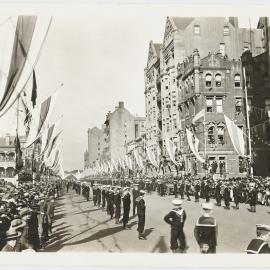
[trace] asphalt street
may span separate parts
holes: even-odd
[[[171,201],[175,196],[169,196],[161,197],[155,193],[145,195],[146,207],[146,221],[145,232],[146,240],[139,240],[137,236],[137,217],[131,217],[129,224],[130,230],[122,230],[121,224],[116,224],[102,209],[95,206],[91,200],[87,202],[82,196],[77,195],[74,191],[70,191],[56,201],[55,220],[53,226],[53,233],[45,251],[50,252],[62,251],[105,252],[132,252],[161,253],[170,252],[170,226],[163,221],[164,216],[169,212],[172,207]],[[240,210],[235,210],[232,206],[230,211],[223,208],[215,206],[213,216],[216,217],[218,224],[218,242],[217,253],[243,253],[249,242],[256,234],[255,224],[259,223],[270,224],[270,211],[269,207],[261,206],[257,206],[257,213],[248,212],[249,206],[245,204],[240,204]],[[184,200],[183,206],[187,214],[187,218],[184,229],[186,235],[188,247],[187,253],[199,253],[199,249],[194,237],[193,232],[196,221],[201,214],[201,203],[195,203],[193,196],[191,201]]]

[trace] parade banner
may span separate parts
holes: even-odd
[[[146,150],[147,155],[149,160],[151,164],[157,168],[158,168],[159,164],[158,160],[155,159],[155,155],[151,149],[147,147]]]
[[[144,167],[141,155],[139,154],[137,149],[134,149],[134,153],[133,151],[135,159],[137,164],[140,169],[144,169]]]
[[[126,166],[131,170],[133,170],[133,165],[132,161],[130,157],[126,155],[125,158]]]
[[[170,158],[173,163],[177,165],[177,163],[175,159],[176,146],[174,144],[170,139],[166,138],[165,142],[166,146],[166,149]]]
[[[56,91],[56,92],[47,98],[42,102],[38,105],[35,108],[32,113],[32,117],[30,125],[30,129],[25,146],[25,148],[27,148],[33,144],[41,135],[41,134],[47,126],[54,108],[57,100],[59,91]]]
[[[119,171],[118,167],[118,163],[117,160],[112,159],[111,162],[114,168],[117,172]]]
[[[45,16],[21,16],[17,17],[9,17],[6,21],[0,28],[0,51],[4,53],[1,54],[0,68],[1,74],[6,75],[1,77],[0,84],[0,117],[4,115],[11,107],[24,89],[27,83],[30,78],[39,58],[42,47],[46,38],[51,21],[51,17]]]
[[[192,152],[198,160],[202,163],[206,162],[205,161],[205,159],[204,159],[200,156],[198,152],[199,140],[190,130],[186,129],[187,140],[190,148]],[[193,137],[195,141],[193,144]]]
[[[202,109],[201,111],[196,114],[192,120],[192,124],[196,124],[194,123],[200,119],[200,118],[205,117],[205,109]]]
[[[237,153],[241,156],[245,156],[245,150],[244,135],[242,130],[232,121],[225,115],[224,116],[227,128],[229,134],[233,145]]]

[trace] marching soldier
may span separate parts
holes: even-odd
[[[117,187],[115,191],[114,197],[115,211],[115,224],[119,224],[119,220],[121,215],[121,196],[120,191],[121,187]]]
[[[170,239],[171,245],[171,249],[173,253],[176,253],[179,246],[178,242],[179,240],[180,246],[180,251],[185,251],[186,247],[186,240],[185,235],[183,231],[184,224],[186,219],[186,213],[182,206],[183,201],[179,199],[175,199],[171,202],[174,206],[174,208],[164,217],[164,221],[169,224],[171,225],[171,241]]]
[[[257,196],[257,191],[255,187],[255,183],[250,183],[249,199],[250,207],[250,211],[255,213],[256,212]]]
[[[221,192],[221,183],[222,182],[218,181],[215,187],[215,192],[216,204],[217,206],[221,206],[221,201],[222,197]]]
[[[129,220],[130,207],[131,201],[130,196],[129,187],[125,187],[123,191],[123,195],[122,199],[123,203],[123,220],[122,218],[123,224],[123,229],[126,229],[126,226]]]
[[[140,240],[144,240],[146,239],[144,235],[143,235],[145,224],[145,210],[146,208],[144,198],[145,192],[144,190],[140,190],[139,192],[139,196],[136,199],[137,208],[138,220],[138,226],[137,230],[139,234],[138,237]]]
[[[191,185],[189,179],[186,183],[185,187],[186,189],[187,201],[188,201],[192,200],[190,198]]]
[[[200,248],[200,252],[204,254],[211,253],[216,253],[217,239],[217,223],[215,218],[211,217],[211,214],[213,210],[213,205],[210,203],[203,203],[202,206],[202,215],[198,220],[195,226],[194,233],[197,242]]]
[[[109,191],[108,196],[108,202],[107,200],[108,208],[108,214],[110,215],[111,219],[113,219],[114,213],[114,191],[112,187]]]
[[[97,204],[99,208],[101,204],[101,187],[102,186],[98,185],[96,190]]]
[[[184,196],[185,184],[183,179],[180,185],[179,191],[182,201],[184,198]]]
[[[174,195],[176,199],[178,196],[178,183],[176,179],[174,181],[174,186],[173,184],[174,190]]]
[[[195,202],[199,202],[200,195],[199,197],[200,191],[200,184],[198,180],[197,180],[195,184],[194,190],[195,192],[194,191],[195,198]]]
[[[237,209],[238,211],[239,207],[239,201],[241,198],[241,194],[239,184],[236,184],[236,182],[233,186],[233,196],[235,204],[235,209]]]
[[[270,253],[270,249],[268,243],[268,242],[270,239],[270,226],[268,225],[257,224],[256,227],[257,238],[253,239],[249,244],[246,250],[244,251],[248,254],[268,254]]]
[[[210,185],[209,181],[207,181],[204,187],[204,194],[207,204],[210,200]]]
[[[97,186],[95,183],[93,186],[93,198],[94,206],[98,205],[97,204]]]
[[[102,192],[101,190],[102,200],[102,207],[104,211],[106,204],[106,186],[102,186]]]
[[[230,207],[230,190],[228,184],[225,184],[224,193],[224,197],[225,209],[228,209],[229,211]]]
[[[134,184],[134,187],[132,191],[133,208],[133,216],[135,216],[136,212],[136,201],[137,197],[141,194],[140,193],[138,189],[138,184]]]

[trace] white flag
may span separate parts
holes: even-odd
[[[242,130],[231,120],[225,115],[224,116],[225,120],[228,131],[229,134],[233,145],[236,151],[240,156],[244,156],[245,154],[245,150],[244,135]]]
[[[192,120],[192,124],[196,124],[194,123],[199,120],[201,118],[205,116],[205,109],[202,109],[201,111],[196,114]]]
[[[187,139],[189,146],[191,150],[195,156],[200,162],[204,163],[206,161],[199,155],[198,150],[199,141],[198,139],[190,130],[186,129]],[[193,143],[193,136],[195,139],[195,143]]]

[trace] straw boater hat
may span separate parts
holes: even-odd
[[[172,199],[172,204],[175,206],[181,206],[183,202],[181,199],[174,199],[173,201]]]
[[[20,235],[21,237],[21,232],[14,230],[8,230],[6,233],[6,240],[13,240],[17,239]]]
[[[10,230],[16,230],[18,229],[26,226],[26,222],[18,218],[16,219],[15,219],[11,221]]]

